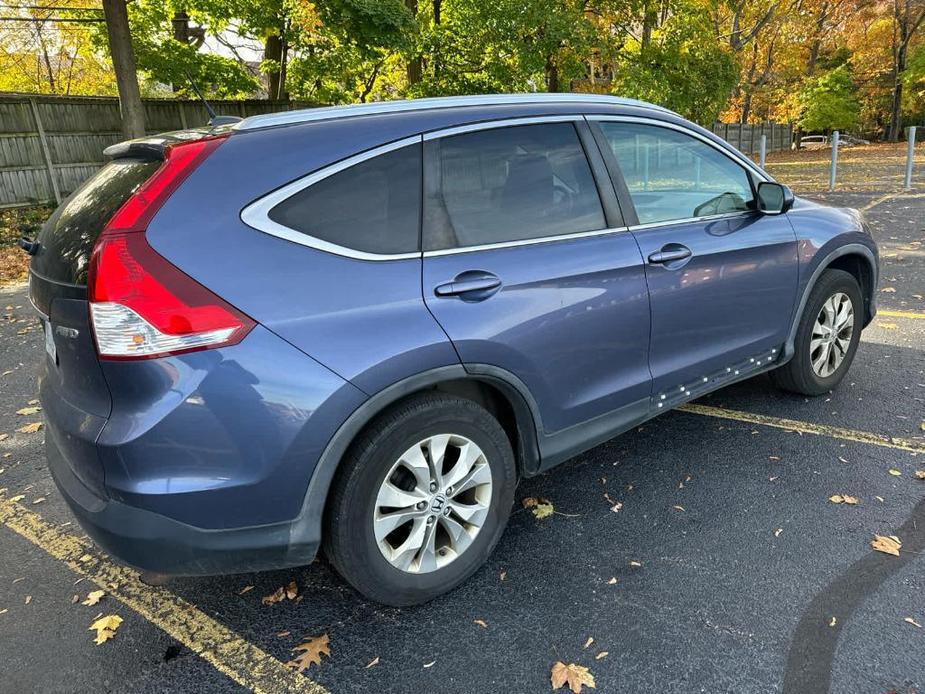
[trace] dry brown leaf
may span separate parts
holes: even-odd
[[[279,638],[284,638],[290,635],[291,632],[288,630],[284,630],[286,631],[281,631],[275,634]]]
[[[613,585],[617,583],[618,581],[616,577],[611,577],[608,582],[608,585]]]
[[[895,556],[900,556],[901,541],[895,536],[887,536],[875,535],[875,536],[871,543],[872,548],[877,551]]]
[[[42,503],[47,500],[46,499],[45,497],[39,497],[32,501],[32,505],[37,505]]]
[[[1,434],[0,435],[0,441],[7,440],[5,439],[9,438],[9,434],[3,433]]]
[[[499,575],[499,578],[501,582],[505,581],[507,576],[507,572],[506,570],[502,570]]]
[[[424,668],[426,669],[431,667],[434,666],[437,661],[435,660],[424,664],[423,667]]]
[[[911,617],[905,617],[903,621],[904,621],[918,628],[923,628],[921,624],[919,624],[916,620]]]
[[[21,501],[24,497],[25,496],[21,494],[11,497],[9,500],[10,502],[15,503]]]
[[[918,470],[914,472],[915,476],[915,477],[921,480],[925,480],[925,470]]]
[[[32,596],[30,595],[26,595],[25,597],[24,604],[26,604],[26,605],[30,604],[32,600]]]
[[[17,429],[18,433],[28,434],[35,433],[41,429],[43,425],[41,422],[34,422],[36,423],[31,423]]]
[[[899,470],[894,468],[892,468],[888,471],[890,475],[897,476],[901,476],[902,474],[903,473]]]
[[[583,648],[586,649],[591,645],[594,643],[594,638],[589,636],[584,645]]]
[[[270,605],[278,603],[285,599],[285,588],[281,586],[272,593],[263,597],[260,601],[265,605]]]
[[[537,497],[526,497],[522,499],[522,504],[523,508],[530,508],[534,507],[539,503]]]
[[[884,287],[879,290],[883,293],[893,293],[897,292],[895,287],[891,287],[887,286],[889,287]]]
[[[833,504],[838,504],[857,505],[859,500],[855,497],[847,495],[836,494],[828,498]]]
[[[73,604],[79,603],[80,599],[78,594],[74,594],[72,597],[71,602]]]
[[[637,568],[642,567],[642,563],[636,560],[631,560],[629,563],[630,566]]]
[[[683,512],[685,511],[684,507],[683,507],[679,505],[674,505],[672,508],[675,510]]]
[[[97,631],[97,635],[93,642],[99,645],[114,637],[116,632],[123,620],[119,615],[110,615],[98,618],[88,629]]]
[[[777,528],[774,533],[775,537],[779,537],[782,532],[783,532],[783,528]]]
[[[606,651],[601,651],[595,656],[595,660],[600,660],[608,656],[610,652]]]
[[[481,619],[476,619],[475,618],[474,623],[483,628],[488,628],[488,624],[483,620]]]
[[[544,519],[554,514],[554,507],[552,503],[547,500],[543,500],[531,509],[535,519]]]
[[[330,656],[329,643],[329,638],[327,634],[322,634],[321,636],[315,637],[310,637],[304,642],[291,649],[293,653],[300,653],[296,657],[286,663],[287,666],[301,673],[307,669],[313,664],[320,665],[322,656]]]
[[[293,600],[298,594],[298,587],[296,581],[293,580],[286,586],[285,591],[286,596],[289,600]]]
[[[368,669],[377,665],[379,665],[378,664],[380,660],[379,656],[376,656],[375,658],[368,663],[365,667],[365,669]]]
[[[252,585],[247,585],[242,588],[242,589],[238,591],[237,595],[243,595],[252,590],[253,590],[254,586]]]
[[[836,626],[837,621],[836,617],[833,616],[830,621],[828,625],[829,627],[833,627]]]
[[[591,688],[595,688],[595,683],[593,675],[589,672],[588,668],[572,663],[566,665],[559,660],[552,666],[551,673],[551,681],[552,689],[556,690],[568,684],[570,690],[575,694],[580,694],[583,685]]]
[[[20,409],[16,411],[16,414],[24,416],[33,415],[41,411],[41,407],[26,407]]]
[[[95,591],[91,591],[87,596],[87,597],[81,604],[86,606],[90,606],[95,605],[105,596],[105,592],[102,590],[97,590]]]

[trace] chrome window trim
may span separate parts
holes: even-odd
[[[233,125],[234,130],[250,130],[281,125],[382,114],[476,106],[545,104],[591,104],[639,107],[667,113],[673,113],[661,106],[637,100],[606,95],[561,93],[527,93],[523,94],[502,94],[429,98],[375,102],[371,103],[303,109],[251,116]]]
[[[487,251],[571,240],[626,232],[630,229],[624,226],[584,232],[578,232],[545,237],[534,238],[455,248],[442,249],[423,252],[423,258],[436,257],[481,251]]]
[[[440,129],[423,133],[423,138],[425,142],[477,131],[514,127],[536,124],[564,122],[578,122],[583,120],[584,116],[580,114],[560,114],[560,115],[516,117],[499,120],[488,120]]]
[[[628,231],[642,231],[654,228],[658,228],[682,224],[687,224],[750,216],[759,213],[755,210],[740,211],[695,217],[638,224],[628,227]]]
[[[681,125],[651,118],[601,114],[589,114],[584,117],[589,121],[604,122],[625,122],[636,123],[675,130],[692,137],[708,145],[735,163],[740,165],[758,177],[761,182],[773,180],[746,156],[734,149],[731,151],[719,145],[715,142],[701,134]]]
[[[247,205],[240,213],[241,220],[250,227],[272,236],[329,253],[359,260],[378,261],[388,261],[421,258],[421,251],[393,254],[382,254],[363,251],[339,245],[290,228],[276,222],[268,216],[272,208],[293,195],[330,176],[372,158],[404,147],[422,143],[422,135],[416,135],[380,146],[354,155],[302,177],[283,186]]]

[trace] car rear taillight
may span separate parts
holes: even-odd
[[[177,268],[151,248],[145,237],[145,229],[154,215],[178,186],[223,140],[216,137],[172,146],[167,149],[164,163],[147,181],[138,188],[109,221],[95,244],[89,265],[88,284],[91,323],[99,357],[111,359],[141,359],[236,344],[255,326],[252,320]]]

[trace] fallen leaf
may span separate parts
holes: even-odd
[[[526,497],[522,499],[522,504],[523,508],[531,508],[536,506],[539,502],[536,497]]]
[[[642,567],[642,563],[640,562],[635,560],[631,560],[629,563],[630,566],[635,567]]]
[[[17,429],[17,431],[24,434],[28,434],[35,433],[41,429],[43,425],[41,422],[34,422],[36,423],[31,423]]]
[[[594,678],[587,668],[573,663],[566,665],[559,660],[552,666],[551,673],[551,685],[554,690],[559,689],[567,683],[570,690],[575,694],[580,694],[583,685],[588,686],[590,688],[595,688]]]
[[[884,287],[879,290],[883,293],[895,293],[896,289],[893,287]]]
[[[291,600],[297,596],[298,592],[298,587],[296,581],[292,580],[286,587],[285,592],[287,598]]]
[[[4,614],[8,612],[8,609],[6,608],[2,609],[0,609],[0,615]]]
[[[16,414],[25,416],[29,415],[33,415],[41,411],[41,407],[27,407],[16,410]]]
[[[426,663],[422,666],[426,669],[427,668],[429,668],[436,664],[436,660]]]
[[[880,496],[875,496],[876,499],[882,503],[884,502],[884,498]]]
[[[900,556],[901,541],[895,536],[887,536],[875,535],[875,537],[871,542],[872,548],[877,551],[895,556]]]
[[[601,651],[595,656],[595,660],[600,660],[608,656],[610,652],[606,651]]]
[[[925,480],[925,470],[918,470],[914,472],[915,476],[915,477],[921,480]]]
[[[93,642],[99,645],[114,637],[116,632],[123,620],[119,615],[109,615],[98,619],[89,627],[89,630],[94,630],[98,633]]]
[[[537,504],[537,505],[532,508],[532,512],[535,518],[539,519],[543,519],[553,515],[554,510],[553,503],[546,501]]]
[[[474,622],[476,624],[483,628],[488,628],[488,625],[484,620],[480,619],[475,619]]]
[[[262,604],[267,605],[274,604],[280,602],[285,599],[285,588],[281,586],[272,593],[263,597],[261,600]]]
[[[828,625],[829,627],[833,627],[836,625],[837,621],[836,617],[833,616],[830,621]]]
[[[505,581],[507,576],[507,572],[506,570],[502,570],[499,575],[499,578],[501,582]]]
[[[852,496],[836,494],[828,498],[830,502],[836,504],[858,505],[858,499]]]
[[[608,582],[609,585],[613,585],[617,583],[618,581],[616,577],[611,577]]]
[[[37,505],[42,503],[47,500],[46,499],[45,497],[39,497],[32,501],[32,505]]]
[[[288,630],[284,630],[286,631],[281,631],[275,634],[279,638],[284,638],[290,635],[291,632]]]
[[[589,636],[583,647],[585,649],[589,648],[588,647],[594,643],[594,638]]]
[[[775,537],[779,537],[782,532],[783,532],[783,528],[779,528],[775,530],[774,535]]]
[[[911,617],[905,617],[903,621],[904,621],[918,628],[923,628],[921,624],[920,624]]]
[[[0,435],[0,441],[7,440],[5,439],[9,438],[9,434],[3,433],[1,434]]]
[[[375,658],[368,663],[365,667],[365,669],[368,669],[377,665],[379,665],[378,664],[380,660],[379,656],[376,656]]]
[[[321,636],[315,637],[310,637],[304,642],[291,649],[293,653],[300,653],[296,657],[286,663],[286,666],[296,670],[297,672],[302,673],[313,664],[320,665],[322,656],[330,656],[329,643],[329,638],[327,634],[322,634]]]
[[[769,460],[774,461],[779,461],[780,459],[780,457],[779,456],[775,456],[771,455],[773,456],[769,456]]]
[[[79,596],[80,595],[75,594],[72,596],[71,603],[74,604],[78,603],[80,599]]]
[[[840,462],[845,463],[847,464],[849,461],[843,457],[841,456],[839,456],[837,457]]]
[[[238,591],[238,595],[243,595],[252,590],[253,590],[254,586],[252,585],[247,585],[242,588],[242,589]]]
[[[684,507],[683,507],[679,505],[674,505],[672,508],[675,510],[683,512],[685,511]]]
[[[86,606],[90,606],[95,605],[105,596],[105,592],[102,590],[97,590],[95,591],[91,591],[87,596],[87,597],[81,604]]]
[[[13,503],[15,503],[21,501],[24,497],[22,494],[11,497],[9,501]]]
[[[901,476],[902,474],[903,473],[899,470],[894,468],[892,468],[888,471],[890,475],[895,476]]]
[[[39,400],[37,399],[31,399],[33,400],[29,400],[27,404],[30,405],[37,405],[39,404]]]
[[[29,604],[30,604],[32,600],[32,596],[30,595],[26,595],[25,598],[24,604],[28,605]]]

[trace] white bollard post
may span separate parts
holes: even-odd
[[[835,130],[832,135],[831,145],[832,149],[829,188],[829,192],[834,191],[836,182],[837,160],[838,155],[839,131]]]
[[[907,131],[907,158],[905,175],[904,188],[907,191],[912,189],[912,179],[914,155],[914,149],[916,138],[916,126],[910,126]]]
[[[760,141],[760,151],[759,155],[760,163],[760,167],[763,169],[765,165],[767,146],[767,136],[762,133]]]

